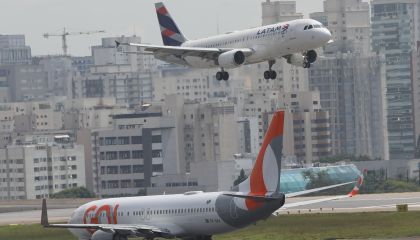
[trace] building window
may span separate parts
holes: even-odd
[[[118,166],[107,166],[107,174],[118,174]]]
[[[130,151],[120,151],[119,154],[119,159],[130,159]]]
[[[134,187],[138,187],[136,188],[141,187],[145,187],[145,180],[143,179],[135,179],[134,182]]]
[[[152,136],[152,143],[162,143],[162,140],[161,135],[155,135],[157,136]]]
[[[162,157],[162,150],[152,150],[152,158],[158,158]]]
[[[143,173],[144,171],[144,165],[133,165],[133,173]]]
[[[127,166],[120,166],[120,173],[123,174],[131,174],[131,166],[129,165],[125,165]]]
[[[143,151],[141,150],[134,150],[136,151],[132,151],[132,158],[135,159],[142,159],[143,157]]]
[[[131,139],[132,144],[142,144],[142,136],[132,136]]]
[[[118,144],[121,145],[126,145],[130,144],[129,137],[118,137]]]

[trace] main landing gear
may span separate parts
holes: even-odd
[[[226,81],[229,79],[229,73],[225,71],[222,68],[222,70],[216,73],[216,79],[219,81],[223,80]]]
[[[264,72],[264,79],[268,80],[269,79],[276,79],[277,75],[277,74],[273,69],[272,71],[272,67],[275,63],[275,60],[270,60],[268,61],[269,65],[269,70]]]

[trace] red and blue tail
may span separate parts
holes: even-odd
[[[175,22],[162,2],[160,2],[155,4],[158,20],[160,25],[161,33],[164,45],[167,46],[179,46],[187,40],[181,32]]]

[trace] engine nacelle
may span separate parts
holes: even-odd
[[[96,230],[92,236],[91,240],[114,240],[114,233],[109,233],[99,230],[97,230],[97,232]]]
[[[310,50],[306,53],[307,61],[310,63],[314,63],[316,61],[317,57],[317,52],[314,50]]]
[[[245,61],[245,56],[243,52],[239,50],[233,50],[220,54],[218,58],[218,63],[220,67],[227,68],[234,68],[238,67],[244,63]]]
[[[291,55],[287,58],[287,63],[297,66],[302,67],[304,67],[305,61],[305,57],[301,54],[296,53]]]

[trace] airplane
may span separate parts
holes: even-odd
[[[48,219],[46,199],[43,199],[42,205],[41,224],[47,228],[68,228],[79,240],[126,240],[130,237],[142,237],[146,239],[163,238],[177,238],[193,240],[211,240],[213,235],[225,233],[243,228],[260,220],[266,219],[272,215],[277,215],[282,207],[293,207],[355,196],[358,192],[362,180],[339,184],[298,192],[285,194],[280,191],[280,177],[283,142],[284,120],[284,111],[275,112],[252,170],[248,179],[238,185],[237,191],[209,192],[193,191],[182,194],[130,197],[114,198],[98,200],[87,203],[77,208],[71,216],[67,224],[50,224]],[[327,189],[333,188],[356,183],[352,191],[348,195],[330,197],[296,203],[285,204],[285,199]]]
[[[246,64],[253,64],[268,61],[268,70],[264,72],[264,79],[276,79],[277,73],[271,68],[275,63],[277,58],[285,58],[289,64],[295,65],[305,68],[310,68],[311,64],[317,60],[317,53],[314,49],[321,47],[327,43],[332,42],[332,37],[330,31],[319,22],[311,19],[300,19],[239,31],[224,34],[196,40],[188,40],[182,33],[164,5],[160,2],[155,4],[159,24],[164,46],[133,43],[123,43],[116,41],[117,48],[121,45],[137,46],[138,48],[143,49],[145,54],[152,54],[156,58],[169,63],[188,66],[195,68],[220,68],[221,70],[216,73],[216,79],[220,81],[229,79],[229,73],[225,70],[236,68]]]

